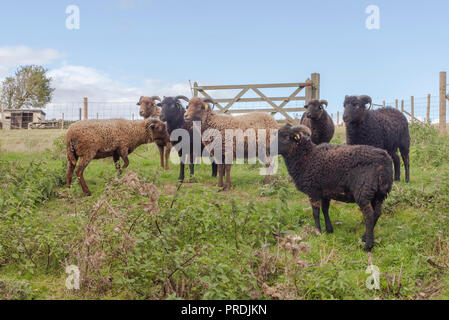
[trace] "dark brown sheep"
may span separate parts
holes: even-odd
[[[68,160],[66,177],[67,187],[71,186],[72,176],[74,171],[78,178],[83,191],[87,195],[91,194],[82,174],[91,160],[112,157],[117,168],[121,175],[122,171],[119,161],[121,157],[124,162],[123,170],[128,167],[129,163],[128,155],[134,151],[139,146],[147,143],[154,142],[159,146],[164,146],[169,142],[169,138],[165,124],[156,118],[149,118],[142,121],[132,121],[121,119],[99,120],[90,120],[78,121],[70,126],[66,136],[67,160]],[[79,159],[78,167],[76,166]]]
[[[327,232],[332,234],[333,230],[328,211],[331,199],[349,203],[357,203],[363,215],[365,221],[366,231],[362,239],[365,243],[365,250],[370,251],[374,245],[374,228],[381,214],[382,204],[391,190],[393,181],[393,172],[391,158],[385,150],[364,145],[350,146],[346,145],[340,146],[327,144],[315,145],[310,138],[311,132],[309,128],[301,125],[294,127],[287,125],[278,130],[278,152],[283,156],[287,169],[295,184],[297,189],[307,195],[312,206],[316,228],[321,232],[320,219],[320,208],[322,208]]]
[[[406,117],[399,111],[390,107],[374,110],[370,110],[365,106],[372,103],[372,99],[368,96],[365,95],[361,96],[346,96],[344,104],[344,114],[343,118],[346,128],[346,143],[350,145],[369,145],[386,150],[393,159],[394,167],[394,180],[400,181],[400,160],[397,154],[399,148],[404,163],[405,171],[405,181],[409,182],[410,178],[409,167],[409,160],[410,138],[408,124]]]
[[[310,128],[312,133],[311,137],[313,144],[329,143],[332,139],[334,134],[335,128],[332,119],[329,115],[323,108],[328,106],[328,102],[325,100],[311,100],[305,107],[307,110],[302,116],[300,123]]]

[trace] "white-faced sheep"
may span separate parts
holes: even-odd
[[[341,146],[326,144],[317,145],[313,144],[310,138],[311,133],[309,128],[301,125],[294,127],[287,125],[278,130],[278,152],[283,156],[287,169],[295,184],[297,189],[307,195],[312,206],[316,228],[321,232],[320,219],[320,208],[322,208],[327,232],[332,234],[333,230],[328,211],[331,199],[349,203],[357,203],[363,215],[365,221],[366,231],[362,239],[365,243],[365,250],[370,251],[374,245],[374,228],[381,214],[382,204],[391,190],[393,181],[393,172],[391,158],[385,150],[363,145],[351,146],[345,145]]]
[[[390,107],[374,110],[368,110],[366,105],[372,103],[371,97],[365,95],[363,96],[346,96],[344,103],[344,114],[343,118],[346,128],[346,143],[350,145],[369,145],[386,150],[393,159],[394,167],[394,178],[396,181],[400,180],[400,160],[397,154],[398,147],[404,163],[405,171],[405,181],[409,182],[410,177],[409,170],[409,160],[410,138],[408,124],[406,117],[399,111]]]
[[[230,172],[232,163],[225,163],[228,158],[234,159],[238,156],[236,147],[237,139],[233,136],[233,141],[225,141],[230,139],[226,133],[229,129],[234,131],[239,129],[245,132],[249,129],[252,129],[255,135],[255,141],[259,145],[259,129],[265,130],[266,138],[264,142],[267,151],[270,144],[271,131],[279,129],[277,123],[273,117],[264,113],[252,113],[240,116],[220,115],[216,114],[208,104],[214,102],[210,100],[204,100],[200,98],[193,98],[190,101],[184,117],[186,122],[201,121],[201,129],[202,133],[208,129],[216,130],[221,134],[222,140],[222,159],[215,159],[218,167],[218,186],[223,188],[223,167],[224,165],[226,176],[226,184],[223,190],[229,190],[231,187],[231,181]],[[248,157],[248,137],[244,137],[243,156],[244,158]],[[265,164],[268,168],[270,164],[270,159],[268,152],[264,155],[257,155],[264,158]],[[270,179],[269,171],[266,175],[264,183],[268,183]],[[206,148],[211,142],[202,138]],[[225,147],[230,145],[232,154],[229,154],[229,150]],[[210,153],[216,158],[217,156]]]
[[[165,124],[158,119],[154,118],[149,118],[142,121],[132,121],[121,119],[99,120],[90,120],[78,121],[70,126],[66,136],[67,160],[68,160],[66,177],[67,187],[71,186],[72,176],[74,171],[78,178],[83,191],[86,195],[90,195],[91,193],[83,177],[83,172],[92,159],[98,159],[112,157],[116,166],[120,173],[122,172],[119,161],[121,156],[124,162],[123,170],[129,165],[128,155],[134,151],[139,146],[147,143],[154,142],[159,146],[164,146],[169,142],[169,138]]]
[[[311,100],[305,107],[307,110],[303,115],[300,123],[310,128],[312,133],[311,139],[313,143],[317,144],[326,143],[330,142],[334,134],[335,128],[332,119],[329,115],[323,108],[328,106],[328,102],[325,100]]]
[[[157,96],[150,97],[146,97],[142,96],[137,104],[140,108],[139,115],[145,119],[147,119],[151,117],[160,119],[161,111],[161,104],[155,102],[162,100]],[[160,159],[161,167],[168,171],[169,167],[169,160],[170,154],[172,147],[172,143],[167,143],[166,147],[162,146],[158,146],[160,155]],[[165,155],[165,167],[164,164],[164,153]]]

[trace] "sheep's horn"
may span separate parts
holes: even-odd
[[[145,97],[141,96],[138,103],[135,105],[141,105],[141,101],[143,97],[144,98]]]
[[[362,95],[358,97],[358,99],[366,104],[369,103],[371,106],[372,102],[372,98],[370,96],[364,95]]]
[[[180,99],[185,101],[188,102],[190,101],[188,98],[182,95],[178,95],[180,96],[176,96],[175,99],[175,100],[179,100]]]
[[[154,96],[150,98],[153,100],[156,100],[161,101],[161,98],[158,96]]]
[[[215,104],[215,103],[212,99],[208,98],[207,99],[203,99],[204,102],[209,103]]]
[[[326,107],[328,106],[328,101],[326,100],[321,100],[320,103],[322,106],[323,104],[327,106]]]

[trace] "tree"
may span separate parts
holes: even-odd
[[[20,66],[13,77],[8,77],[3,81],[0,98],[0,102],[8,109],[20,109],[24,107],[42,108],[51,101],[54,89],[51,86],[52,79],[45,74],[49,71],[41,66],[31,65],[27,66]]]

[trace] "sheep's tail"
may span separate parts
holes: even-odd
[[[72,138],[67,143],[67,158],[69,162],[73,165],[76,165],[77,159],[75,147],[75,144]]]

